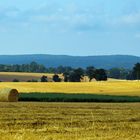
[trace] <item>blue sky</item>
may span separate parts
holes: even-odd
[[[140,56],[140,0],[60,0],[62,1],[54,0],[4,0],[0,2],[0,54],[55,54],[78,55],[100,55],[123,54],[127,54]]]

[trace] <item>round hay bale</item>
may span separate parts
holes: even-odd
[[[19,97],[19,94],[17,90],[15,89],[5,88],[1,90],[0,93],[0,102],[17,102]]]

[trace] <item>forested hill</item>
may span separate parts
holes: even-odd
[[[61,65],[66,66],[77,67],[81,67],[85,68],[85,67],[93,65],[94,66],[97,68],[103,68],[108,69],[114,67],[132,68],[133,67],[135,63],[140,62],[140,57],[133,56],[127,55],[117,55],[91,56],[75,56],[57,55],[41,55],[37,54],[39,55],[0,55],[0,64],[26,64],[31,62],[34,61],[40,64],[42,64],[48,67],[56,67]]]

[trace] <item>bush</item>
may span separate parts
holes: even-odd
[[[21,82],[17,79],[13,79],[13,82]]]
[[[40,80],[42,82],[48,82],[48,77],[44,75],[43,75]]]
[[[61,82],[61,78],[58,77],[60,76],[56,74],[54,75],[53,76],[53,81],[56,82]]]

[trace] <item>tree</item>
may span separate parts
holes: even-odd
[[[50,68],[47,68],[47,72],[50,73],[56,73],[56,69],[52,67],[48,67]]]
[[[64,82],[68,82],[69,80],[69,72],[64,72],[63,74],[64,78]]]
[[[122,68],[113,68],[109,70],[108,71],[108,77],[118,79],[126,79],[127,78],[130,71],[126,69]]]
[[[120,79],[127,79],[128,74],[129,76],[130,70],[129,69],[120,68]]]
[[[63,73],[65,71],[65,67],[61,66],[57,67],[56,73],[57,72],[59,74]]]
[[[103,69],[96,69],[95,75],[95,79],[98,81],[107,81],[107,75],[105,70]]]
[[[134,80],[140,80],[140,63],[139,63],[135,64],[135,66],[133,68],[133,74]]]
[[[135,78],[133,72],[133,70],[129,71],[126,77],[127,80],[134,80]]]
[[[86,68],[86,73],[89,79],[89,81],[90,83],[92,79],[95,78],[95,74],[96,70],[93,66],[90,66]]]
[[[45,73],[47,71],[45,66],[43,65],[38,65],[38,69],[35,71],[38,72]]]
[[[54,76],[53,74],[53,81],[56,82],[61,82],[61,77],[60,79],[59,75],[55,74]]]
[[[81,80],[82,78],[83,80],[84,74],[84,70],[82,68],[78,68],[74,70],[69,74],[69,81],[72,82],[80,82]]]
[[[41,82],[48,82],[48,77],[44,75],[41,77]]]
[[[16,64],[17,65],[13,65],[12,71],[15,72],[20,72],[20,65]]]
[[[120,79],[120,75],[121,73],[119,68],[113,68],[108,71],[108,76],[111,78]]]

